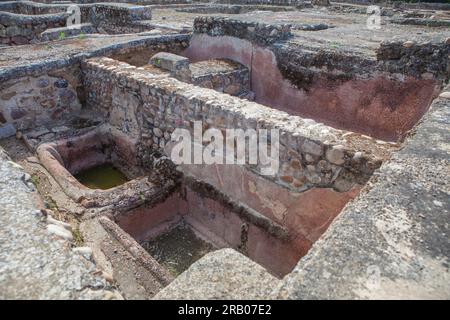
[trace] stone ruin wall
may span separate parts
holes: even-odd
[[[140,137],[142,144],[149,148],[164,150],[170,140],[170,135],[175,128],[184,128],[193,131],[193,121],[202,121],[206,127],[212,127],[220,130],[228,128],[281,128],[280,146],[281,170],[275,179],[277,183],[297,191],[303,191],[315,187],[332,187],[345,192],[358,182],[363,184],[374,170],[381,162],[354,152],[350,147],[336,147],[345,132],[333,129],[310,120],[305,120],[261,105],[206,89],[202,89],[173,79],[149,74],[144,70],[107,58],[86,61],[82,63],[84,84],[87,95],[87,105],[95,111],[101,111],[111,124],[129,135]],[[251,171],[260,172],[261,168],[256,166]],[[351,182],[346,184],[343,180]]]
[[[65,28],[67,20],[71,14],[66,12],[69,6],[68,4],[45,4],[28,1],[22,2],[8,2],[0,3],[0,43],[7,45],[20,45],[58,39],[61,34],[67,35],[78,34],[84,32],[91,33],[95,32],[104,33],[127,33],[142,32],[148,29],[144,26],[139,24],[140,20],[151,20],[151,8],[143,6],[133,6],[123,5],[119,3],[103,4],[82,4],[78,5],[80,9],[82,26],[79,32],[78,29]]]
[[[184,53],[192,62],[215,58],[229,58],[245,65],[251,70],[251,87],[256,96],[256,102],[261,103],[292,114],[316,119],[328,125],[358,132],[389,141],[401,140],[427,110],[433,98],[437,94],[441,81],[449,76],[449,69],[445,58],[450,52],[450,45],[445,43],[425,44],[416,43],[406,47],[401,43],[396,42],[382,43],[378,51],[377,60],[364,58],[353,54],[338,54],[331,50],[324,50],[318,55],[311,55],[306,44],[301,46],[294,43],[289,43],[290,31],[289,25],[272,26],[245,22],[224,18],[203,17],[195,19],[194,30],[189,47]],[[382,114],[375,119],[371,114]],[[419,55],[424,59],[415,59]]]
[[[304,3],[306,1],[302,0],[220,0],[216,3],[243,5],[274,5],[287,6],[300,5]],[[208,1],[200,1],[203,2],[210,2]]]
[[[0,43],[6,45],[21,45],[36,42],[42,32],[43,32],[49,28],[56,28],[65,26],[68,14],[64,13],[32,17],[34,16],[26,16],[9,13],[0,12]]]
[[[79,63],[65,68],[54,70],[36,77],[29,76],[8,80],[0,84],[0,104],[2,108],[0,112],[0,126],[13,126],[15,130],[24,130],[45,124],[59,121],[69,116],[80,112],[83,101],[83,92],[80,68]],[[4,127],[0,130],[6,130]]]
[[[281,129],[280,146],[280,172],[274,177],[261,176],[259,164],[254,167],[234,165],[181,165],[182,170],[186,175],[205,181],[232,198],[250,207],[287,228],[292,236],[292,244],[302,256],[325,230],[349,200],[354,198],[372,173],[382,162],[376,157],[357,152],[340,138],[343,133],[310,120],[306,120],[244,100],[207,89],[203,89],[171,78],[150,74],[143,69],[107,58],[95,58],[82,63],[83,77],[87,94],[87,106],[95,112],[101,111],[105,120],[112,126],[133,137],[138,137],[141,153],[171,153],[171,134],[176,127],[194,131],[193,121],[202,121],[204,128],[215,128],[221,130],[228,128],[277,128]],[[240,188],[240,183],[246,185],[245,189]],[[292,261],[300,257],[295,256]]]
[[[85,90],[81,72],[80,63],[75,61],[64,67],[50,64],[42,70],[35,68],[33,73],[19,78],[16,73],[2,79],[0,83],[0,104],[2,108],[0,112],[0,137],[5,137],[12,134],[17,130],[21,131],[34,128],[41,125],[63,121],[71,116],[80,112],[85,104]],[[156,53],[163,51],[178,53],[184,50],[188,45],[186,37],[181,37],[180,40],[174,40],[169,43],[159,40],[149,45],[143,44],[121,49],[119,53],[115,49],[113,56],[120,59],[132,58],[135,63],[142,64],[148,62],[149,58]],[[136,55],[136,51],[144,47],[148,56]]]

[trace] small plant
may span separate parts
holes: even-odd
[[[86,38],[86,34],[84,33],[80,33],[78,36],[79,39],[82,40]]]
[[[84,239],[79,228],[77,228],[72,231],[75,246],[83,246],[84,242]]]
[[[53,211],[58,209],[57,203],[56,202],[53,198],[49,197],[46,200],[46,207],[51,210]]]
[[[337,42],[334,41],[329,45],[333,48],[339,48],[340,46],[341,45]]]
[[[144,201],[145,201],[145,196],[143,192],[142,193],[141,191],[139,195],[141,200]]]
[[[64,31],[61,31],[59,34],[58,39],[60,40],[64,40],[66,37],[66,35]]]
[[[37,174],[33,174],[31,177],[31,180],[33,184],[37,187],[39,186],[40,182],[40,178]]]

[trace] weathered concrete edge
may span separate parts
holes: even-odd
[[[448,129],[450,125],[450,100],[436,99],[422,121],[416,128],[415,133],[405,143],[405,148],[397,153],[377,171],[359,198],[349,204],[321,238],[315,244],[308,254],[302,258],[292,273],[287,276],[274,294],[279,299],[394,299],[401,298],[450,299],[450,274],[449,270],[450,256],[450,204],[449,200],[450,190],[450,133]]]
[[[210,299],[271,299],[271,289],[275,287],[279,284],[279,280],[268,273],[265,269],[242,254],[230,248],[226,248],[209,253],[193,264],[170,284],[158,293],[153,299],[158,300],[177,299],[175,300]]]
[[[49,234],[50,228],[46,224],[45,217],[40,209],[40,204],[36,191],[31,182],[30,176],[17,164],[12,161],[0,146],[0,289],[0,299],[112,299],[120,297],[99,273],[93,260],[81,255],[71,248],[71,244],[55,235]]]

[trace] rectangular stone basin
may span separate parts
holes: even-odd
[[[208,184],[185,177],[180,191],[172,193],[167,199],[155,205],[141,206],[124,213],[117,213],[115,217],[116,223],[133,238],[157,261],[175,277],[185,270],[193,263],[207,253],[214,250],[224,248],[232,248],[244,254],[267,269],[271,273],[279,278],[291,271],[303,253],[289,235],[287,230],[282,226],[252,209],[227,197]]]
[[[37,149],[37,153],[41,162],[62,188],[65,193],[74,200],[86,207],[101,207],[120,203],[120,199],[129,202],[141,197],[148,190],[153,188],[153,184],[143,176],[143,170],[138,166],[134,141],[122,133],[104,125],[84,133],[55,141],[41,144]]]

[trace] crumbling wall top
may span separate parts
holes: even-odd
[[[288,39],[291,35],[290,28],[292,27],[288,24],[267,24],[217,17],[199,17],[194,20],[194,33],[205,33],[211,36],[231,36],[251,41],[261,45],[268,45],[275,42]]]

